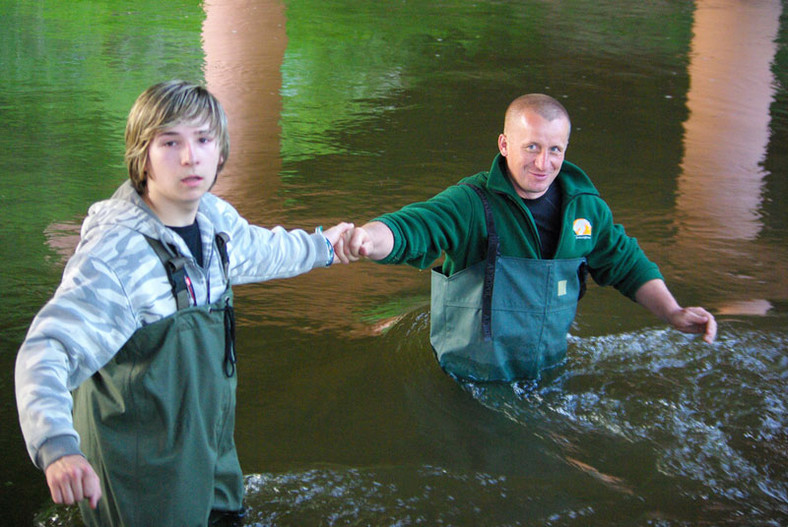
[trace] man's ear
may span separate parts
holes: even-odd
[[[500,152],[502,156],[507,157],[508,145],[506,136],[503,133],[499,135],[498,140],[498,144],[499,152]]]

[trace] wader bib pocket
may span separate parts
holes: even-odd
[[[495,279],[491,297],[489,331],[484,331],[484,286],[485,262],[480,262],[447,278],[438,268],[432,269],[431,320],[430,340],[442,369],[458,377],[483,381],[508,381],[537,377],[540,370],[558,363],[565,357],[567,346],[567,333],[575,317],[580,286],[578,270],[585,259],[557,260],[542,260],[508,257],[497,257],[495,265]]]
[[[566,336],[576,314],[577,302],[584,288],[585,258],[546,260],[499,256],[498,243],[491,211],[482,191],[470,185],[480,196],[485,207],[488,236],[487,259],[447,277],[439,268],[433,268],[431,276],[431,321],[430,340],[438,362],[445,371],[459,378],[483,381],[511,381],[526,378],[536,378],[541,370],[559,363],[565,357],[567,346]]]
[[[228,375],[227,361],[228,333],[227,318],[232,309],[232,291],[229,285],[221,297],[211,304],[198,306],[183,305],[172,315],[138,330],[108,364],[79,387],[74,394],[74,421],[81,440],[81,447],[101,479],[103,495],[95,512],[82,503],[80,508],[87,525],[107,525],[206,526],[211,509],[238,510],[242,509],[243,481],[234,442],[235,404],[237,375]]]

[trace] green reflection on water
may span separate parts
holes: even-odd
[[[491,52],[506,35],[506,28],[490,33],[488,20],[503,18],[510,8],[500,3],[471,3],[460,0],[441,2],[398,2],[362,3],[346,0],[328,5],[319,1],[287,1],[287,23],[288,46],[282,68],[283,77],[282,156],[287,161],[352,150],[332,135],[339,130],[363,125],[365,118],[387,111],[380,101],[428,83],[431,79],[450,72],[463,63],[471,67],[471,61],[482,54]],[[527,44],[536,27],[525,27],[519,43]],[[529,10],[537,15],[544,9],[534,3]]]
[[[51,224],[78,224],[90,203],[106,197],[126,177],[122,159],[125,118],[131,103],[145,87],[164,78],[179,77],[200,80],[203,60],[199,30],[204,16],[199,2],[168,3],[166,10],[157,2],[21,2],[3,1],[0,5],[0,77],[5,81],[0,96],[0,108],[4,131],[0,138],[0,149],[7,154],[4,158],[3,188],[0,192],[0,245],[16,247],[13,254],[6,254],[6,265],[12,269],[0,279],[0,290],[8,291],[7,278],[16,266],[33,265],[51,252],[45,248],[43,234]]]
[[[621,6],[621,2],[599,2],[592,5],[584,1],[545,2],[469,2],[462,0],[434,2],[392,2],[366,3],[347,0],[330,3],[298,0],[286,2],[288,45],[283,66],[282,156],[286,162],[327,154],[358,152],[345,143],[339,132],[359,127],[390,108],[380,100],[394,99],[407,91],[445,89],[433,83],[464,79],[478,83],[501,81],[501,89],[506,91],[508,82],[519,83],[524,74],[533,79],[528,89],[553,84],[564,59],[579,54],[589,61],[608,60],[613,68],[621,68],[622,62],[648,61],[650,67],[661,63],[670,68],[683,63],[691,30],[691,5],[665,3]]]

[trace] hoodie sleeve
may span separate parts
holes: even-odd
[[[18,353],[15,372],[16,397],[21,427],[31,459],[41,469],[61,455],[72,453],[79,439],[72,422],[72,398],[70,392],[109,361],[135,331],[136,325],[124,288],[111,268],[102,261],[83,252],[77,252],[67,264],[61,284],[53,297],[36,316]],[[46,442],[52,451],[48,453],[39,451]]]
[[[300,229],[287,230],[279,225],[271,229],[249,224],[229,203],[212,196],[221,220],[215,224],[215,230],[229,233],[228,253],[230,258],[230,271],[232,283],[239,284],[264,281],[272,279],[292,277],[329,264],[330,253],[327,238],[320,232],[309,233]]]

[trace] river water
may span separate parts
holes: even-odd
[[[240,355],[237,443],[247,482],[248,525],[778,526],[788,524],[788,178],[788,16],[779,0],[699,0],[695,2],[598,0],[515,1],[227,0],[153,2],[77,2],[0,0],[0,143],[3,165],[0,193],[0,246],[4,247],[0,280],[0,446],[5,454],[0,471],[0,525],[79,525],[71,510],[51,508],[43,476],[29,463],[18,426],[13,391],[13,360],[31,319],[56,288],[89,204],[108,196],[124,179],[122,136],[126,114],[136,95],[153,82],[176,77],[204,82],[224,103],[230,118],[233,154],[214,191],[234,204],[253,223],[310,229],[348,219],[357,223],[436,193],[462,177],[490,167],[507,102],[525,92],[544,91],[562,100],[574,118],[568,158],[587,170],[620,221],[659,265],[681,304],[706,306],[719,317],[719,339],[712,345],[671,330],[614,291],[590,286],[571,332],[567,362],[538,381],[495,385],[457,383],[439,369],[429,345],[429,273],[364,261],[281,281],[237,287]]]

